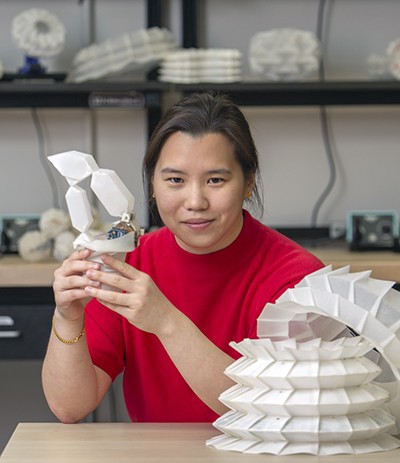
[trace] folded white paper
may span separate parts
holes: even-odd
[[[54,166],[66,179],[70,186],[66,194],[66,200],[72,224],[80,233],[74,243],[74,248],[88,248],[95,252],[91,257],[96,258],[102,253],[125,253],[134,249],[137,244],[138,236],[144,232],[135,221],[134,207],[135,201],[133,196],[114,170],[101,169],[91,155],[77,151],[69,151],[47,157]],[[130,217],[133,230],[125,235],[114,239],[109,239],[109,235],[93,235],[90,230],[93,220],[91,208],[86,191],[77,184],[91,176],[91,188],[101,203],[111,216],[121,219],[125,216]]]
[[[370,271],[353,273],[346,267],[334,271],[328,266],[305,277],[295,288],[287,290],[274,304],[267,304],[258,320],[258,339],[246,339],[230,345],[243,356],[232,364],[224,372],[238,384],[221,394],[220,401],[232,410],[220,417],[213,425],[225,434],[209,440],[207,444],[219,449],[251,453],[268,453],[280,455],[303,453],[326,455],[342,453],[358,454],[390,450],[400,446],[400,441],[392,436],[400,433],[400,296],[400,292],[392,290],[393,282],[373,279]]]

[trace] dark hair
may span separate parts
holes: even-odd
[[[241,167],[246,180],[254,177],[255,181],[251,198],[246,201],[262,216],[263,206],[258,153],[247,121],[244,115],[237,105],[227,96],[210,92],[205,92],[191,95],[170,107],[159,122],[150,139],[143,163],[143,178],[146,190],[152,196],[152,179],[154,175],[155,167],[158,160],[163,146],[169,136],[176,132],[183,132],[195,137],[211,133],[219,133],[225,135],[233,145],[235,156]]]

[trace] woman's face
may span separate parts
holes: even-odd
[[[243,201],[253,186],[246,182],[240,165],[235,158],[232,143],[223,134],[207,134],[195,138],[182,132],[176,132],[168,138],[163,147],[154,171],[153,186],[159,212],[162,220],[175,236],[180,247],[189,252],[196,254],[204,254],[221,250],[233,242],[241,231],[243,221],[242,210]]]

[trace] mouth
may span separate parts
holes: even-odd
[[[182,222],[182,223],[190,228],[195,229],[200,229],[208,227],[213,221],[214,220],[209,219],[202,219],[198,218],[200,219],[190,219]]]

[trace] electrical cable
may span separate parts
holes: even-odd
[[[314,229],[317,225],[318,215],[321,207],[324,202],[331,192],[336,181],[336,167],[331,145],[328,127],[328,120],[325,106],[320,106],[320,119],[322,136],[327,160],[329,168],[329,179],[327,184],[323,191],[315,203],[311,215],[311,225]],[[321,45],[321,56],[319,66],[319,79],[321,82],[325,80],[325,70],[323,56],[323,29],[325,12],[326,0],[320,0],[319,3],[317,19],[317,33],[316,33]]]
[[[57,186],[52,174],[45,152],[45,142],[43,130],[42,125],[37,112],[37,108],[31,108],[31,114],[37,136],[38,144],[39,160],[44,170],[51,188],[52,196],[52,203],[54,208],[59,208],[60,205]]]

